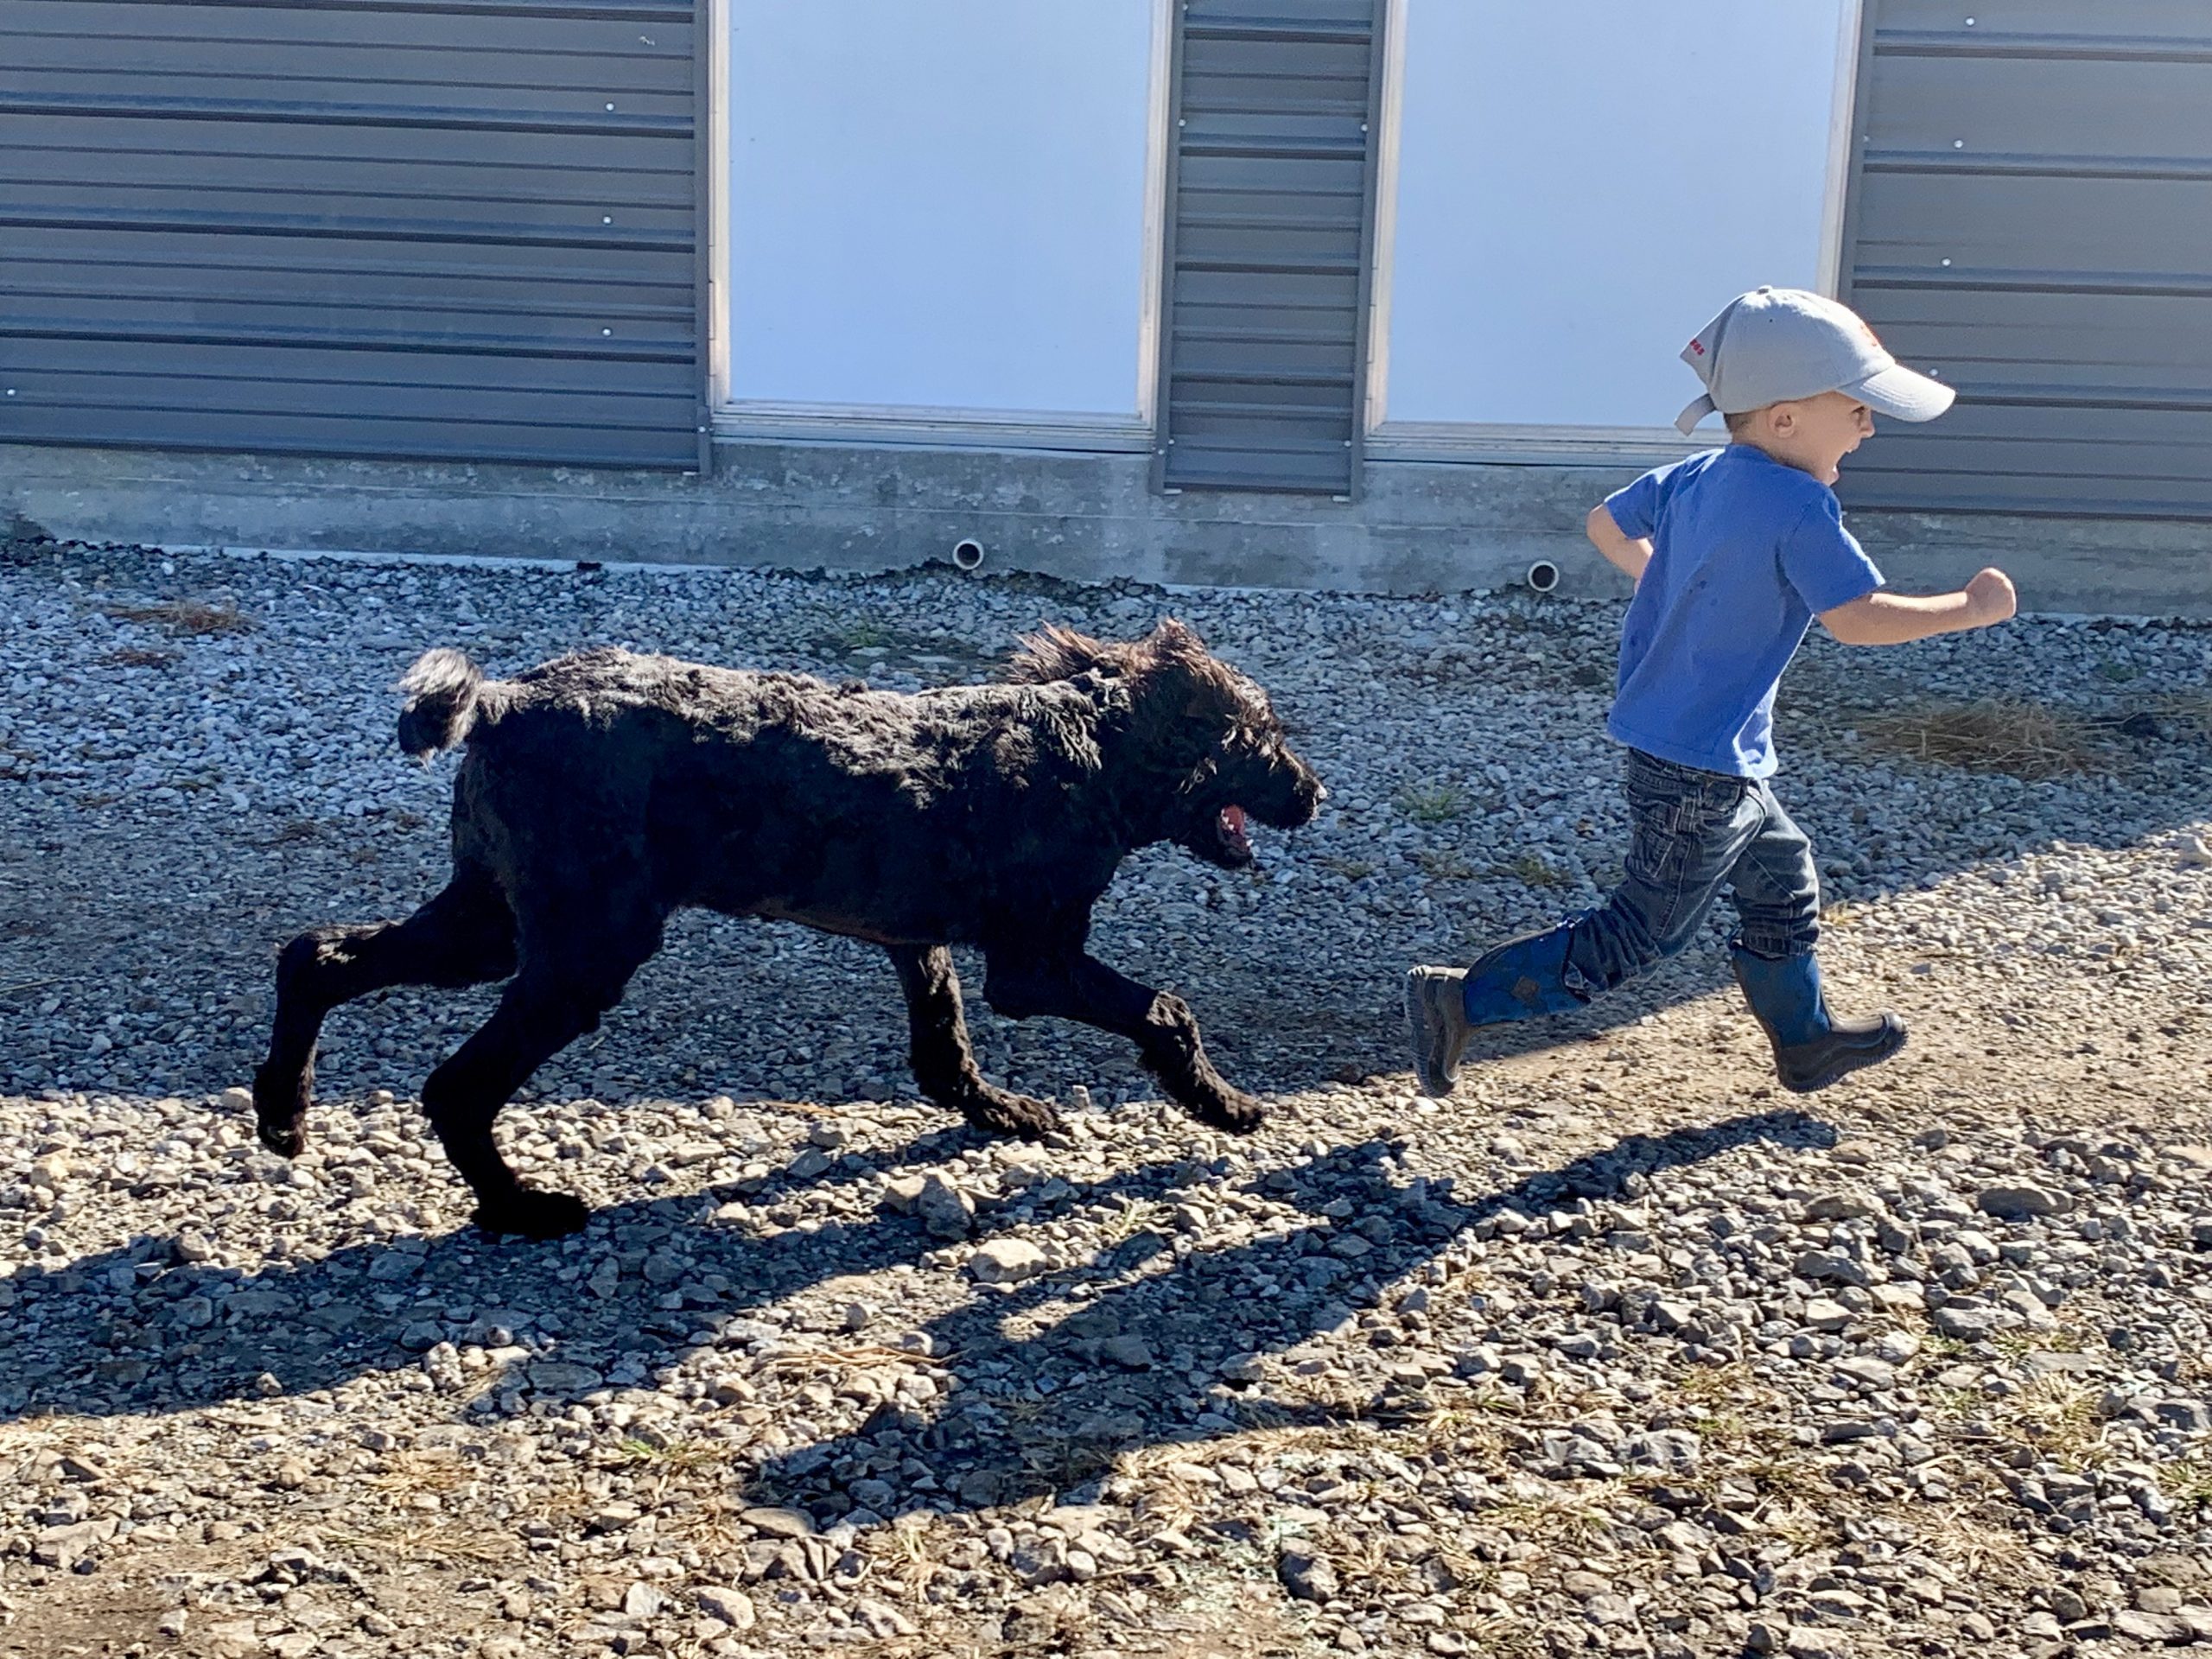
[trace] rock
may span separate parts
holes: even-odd
[[[1970,1343],[1986,1340],[1995,1335],[2000,1327],[1999,1317],[1993,1310],[1948,1305],[1936,1310],[1931,1319],[1939,1334],[1950,1339]]]
[[[1123,1335],[1112,1338],[1102,1343],[1100,1348],[1102,1357],[1115,1364],[1131,1370],[1148,1370],[1154,1362],[1150,1346],[1142,1338],[1132,1335]]]
[[[803,1512],[790,1508],[757,1507],[741,1510],[739,1519],[755,1530],[771,1537],[797,1539],[812,1535],[816,1530],[813,1520]]]
[[[751,1630],[757,1622],[756,1610],[750,1598],[742,1591],[731,1587],[709,1586],[698,1589],[695,1593],[696,1605],[705,1616],[719,1620],[737,1632]]]
[[[667,1606],[667,1599],[658,1587],[637,1580],[629,1586],[623,1598],[621,1611],[631,1618],[644,1619],[652,1618],[660,1613]]]
[[[1863,1287],[1872,1283],[1872,1275],[1865,1266],[1848,1256],[1837,1252],[1808,1252],[1799,1257],[1793,1269],[1798,1277],[1815,1282],[1842,1283]]]
[[[218,1099],[219,1107],[223,1112],[241,1116],[252,1114],[255,1109],[252,1096],[248,1089],[234,1085],[222,1090]]]
[[[582,1365],[556,1360],[530,1363],[524,1369],[524,1376],[532,1389],[544,1394],[573,1395],[587,1393],[601,1386],[603,1380],[600,1373]]]
[[[1047,1270],[1047,1261],[1042,1250],[1024,1240],[1008,1238],[993,1240],[978,1249],[968,1264],[968,1271],[980,1282],[987,1284],[1018,1284]]]
[[[972,1198],[934,1171],[925,1177],[913,1204],[914,1212],[922,1219],[927,1230],[934,1236],[949,1239],[965,1238],[972,1225],[976,1210]]]
[[[1811,1200],[1805,1208],[1804,1219],[1812,1222],[1829,1222],[1862,1218],[1881,1214],[1881,1205],[1871,1194],[1860,1190],[1847,1190],[1821,1195]]]
[[[2125,1609],[2113,1614],[2110,1622],[2114,1634],[2127,1639],[2148,1644],[2177,1644],[2192,1640],[2190,1626],[2177,1618],[2132,1609]]]
[[[1885,1391],[1894,1386],[1897,1377],[1897,1367],[1883,1359],[1864,1357],[1852,1357],[1839,1361],[1834,1368],[1836,1372],[1855,1383],[1876,1391]]]
[[[1813,1297],[1806,1300],[1803,1318],[1805,1325],[1812,1330],[1826,1332],[1840,1332],[1850,1324],[1853,1317],[1849,1310],[1838,1302],[1824,1297]]]
[[[1622,1460],[1629,1468],[1678,1473],[1696,1468],[1703,1452],[1699,1435],[1687,1430],[1670,1429],[1650,1431],[1629,1437],[1623,1447]]]
[[[1815,1626],[1797,1625],[1790,1628],[1783,1639],[1779,1652],[1787,1659],[1856,1659],[1859,1649],[1851,1637],[1840,1631]]]
[[[886,1183],[880,1202],[883,1208],[893,1213],[901,1214],[912,1213],[930,1178],[918,1174],[894,1177]]]
[[[880,1641],[918,1634],[918,1627],[896,1608],[881,1600],[863,1597],[855,1599],[851,1605],[851,1611],[862,1628]]]
[[[1982,1212],[2006,1220],[2022,1220],[2059,1215],[2072,1210],[2072,1200],[2063,1192],[2025,1183],[2014,1185],[1994,1185],[1983,1188],[1977,1196],[1976,1205]]]
[[[1335,1569],[1326,1557],[1306,1549],[1285,1549],[1278,1558],[1277,1577],[1292,1596],[1319,1605],[1337,1599],[1340,1584]]]

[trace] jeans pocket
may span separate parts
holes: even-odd
[[[1638,819],[1655,822],[1670,836],[1695,836],[1734,816],[1751,784],[1747,779],[1706,772],[1631,752],[1626,779],[1626,791],[1632,811]]]
[[[1749,785],[1746,780],[1714,776],[1697,779],[1684,789],[1674,804],[1669,824],[1673,833],[1683,836],[1699,835],[1732,818],[1743,802]]]

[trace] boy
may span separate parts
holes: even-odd
[[[1423,1093],[1447,1096],[1471,1032],[1484,1026],[1573,1009],[1684,947],[1725,886],[1741,918],[1730,944],[1737,982],[1771,1043],[1782,1084],[1807,1093],[1896,1053],[1906,1039],[1897,1015],[1839,1020],[1826,1007],[1814,950],[1818,935],[1818,880],[1808,842],[1774,798],[1770,715],[1777,682],[1815,616],[1845,645],[1891,645],[1995,624],[2015,613],[2013,584],[1998,569],[1983,569],[1962,591],[1923,599],[1895,595],[1843,524],[1833,486],[1841,461],[1872,432],[1872,410],[1915,423],[1934,419],[1952,404],[1953,390],[1897,365],[1861,320],[1842,305],[1805,291],[1764,288],[1733,301],[1682,353],[1707,390],[1677,422],[1685,435],[1716,410],[1727,418],[1730,444],[1642,477],[1590,512],[1586,531],[1599,553],[1637,583],[1624,626],[1611,734],[1627,747],[1625,791],[1634,828],[1623,883],[1602,907],[1493,950],[1469,969],[1417,967],[1408,974],[1404,1006]]]

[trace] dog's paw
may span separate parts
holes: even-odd
[[[1056,1109],[1047,1103],[995,1090],[962,1103],[963,1113],[969,1123],[984,1133],[1035,1140],[1062,1131],[1063,1126]]]
[[[1248,1134],[1259,1129],[1264,1120],[1264,1110],[1259,1101],[1239,1091],[1224,1087],[1189,1105],[1194,1117],[1209,1127],[1235,1134]]]
[[[251,1092],[256,1116],[257,1137],[268,1150],[287,1159],[297,1157],[308,1145],[304,1125],[309,1086],[305,1077],[287,1081],[270,1077],[265,1068],[257,1072]]]
[[[483,1200],[474,1216],[474,1224],[486,1233],[518,1235],[533,1240],[550,1240],[575,1233],[585,1228],[591,1212],[587,1205],[572,1195],[518,1186],[499,1197]]]
[[[298,1157],[307,1147],[307,1136],[303,1128],[297,1121],[275,1122],[264,1118],[257,1120],[257,1136],[262,1145],[272,1153],[289,1160]]]

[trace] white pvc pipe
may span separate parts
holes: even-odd
[[[986,552],[982,543],[973,538],[964,538],[956,543],[952,551],[952,560],[957,568],[964,572],[974,572],[982,565]]]

